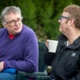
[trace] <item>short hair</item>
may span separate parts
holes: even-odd
[[[3,9],[5,10],[2,11],[0,19],[3,24],[5,21],[6,16],[10,14],[11,13],[16,14],[17,12],[20,16],[21,17],[22,17],[20,8],[15,6],[9,6]]]
[[[67,12],[71,15],[70,16],[69,15],[70,19],[74,19],[74,24],[76,28],[80,29],[80,6],[73,4],[70,5],[64,8],[63,12]]]

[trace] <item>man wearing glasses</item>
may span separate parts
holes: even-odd
[[[16,80],[16,73],[18,70],[28,72],[32,72],[30,73],[37,71],[38,69],[38,43],[35,32],[30,28],[22,23],[22,20],[23,18],[21,14],[21,9],[20,11],[19,7],[13,6],[9,6],[11,7],[7,7],[2,11],[1,16],[1,22],[4,27],[5,28],[0,29],[0,73],[1,71],[0,76],[0,80]]]
[[[70,5],[66,7],[65,7],[59,20],[58,21],[60,24],[59,31],[62,33],[58,38],[59,43],[58,41],[57,51],[54,53],[50,53],[48,50],[48,43],[46,40],[46,53],[44,55],[44,60],[46,64],[52,66],[51,76],[51,80],[80,80],[80,6],[76,5]]]

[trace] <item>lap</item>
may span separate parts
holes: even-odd
[[[0,80],[16,80],[16,74],[4,73],[0,73]]]

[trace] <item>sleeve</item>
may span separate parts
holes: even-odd
[[[53,60],[55,56],[55,53],[52,53],[48,52],[48,48],[46,46],[46,51],[44,55],[44,61],[46,64],[47,65],[51,65]]]
[[[31,32],[31,34],[30,32],[26,41],[25,40],[24,49],[24,54],[23,52],[24,56],[23,60],[15,61],[17,60],[10,60],[4,61],[4,68],[6,68],[11,67],[16,69],[17,70],[29,72],[34,72],[38,70],[38,52],[39,54],[38,47],[38,42],[36,36],[37,35],[33,32]]]

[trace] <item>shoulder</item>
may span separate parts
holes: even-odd
[[[7,32],[6,28],[0,28],[0,39],[2,36],[6,36],[6,32]]]
[[[5,28],[0,28],[0,32],[2,32],[6,30]]]
[[[22,33],[25,34],[30,35],[34,35],[35,34],[34,30],[29,27],[25,25],[23,25],[23,28]]]
[[[24,32],[25,31],[30,32],[34,32],[33,29],[32,30],[29,26],[23,25]]]
[[[23,25],[23,28],[21,34],[23,36],[20,36],[24,38],[24,42],[26,42],[27,41],[29,45],[30,43],[28,42],[36,43],[37,41],[37,37],[35,32],[29,27],[25,25]]]
[[[0,31],[0,35],[4,34],[7,30],[5,29],[7,28],[1,28]]]

